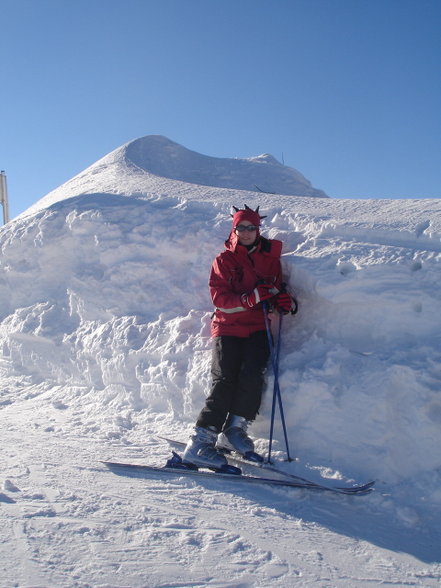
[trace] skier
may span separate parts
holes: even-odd
[[[260,220],[266,217],[259,215],[259,207],[254,211],[246,205],[244,209],[234,208],[232,230],[225,244],[225,250],[216,257],[213,263],[209,280],[210,293],[215,307],[211,328],[213,342],[211,374],[212,382],[210,393],[198,418],[193,432],[183,454],[183,461],[201,467],[208,467],[216,470],[228,465],[221,448],[233,450],[247,458],[258,461],[263,459],[254,452],[254,443],[247,433],[248,424],[254,420],[260,407],[264,380],[264,374],[270,354],[263,304],[271,305],[272,309],[285,314],[297,311],[297,302],[284,289],[280,260],[282,241],[267,239],[260,235]]]

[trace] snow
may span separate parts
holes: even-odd
[[[1,230],[0,319],[0,446],[0,586],[113,587],[289,587],[293,586],[344,587],[381,585],[439,586],[441,581],[441,317],[441,200],[336,200],[307,193],[314,189],[304,177],[266,155],[246,160],[223,159],[213,182],[214,158],[195,154],[162,137],[144,137],[119,148],[41,200]],[[207,287],[208,271],[229,232],[231,206],[259,205],[266,217],[263,234],[284,240],[283,269],[300,302],[299,314],[283,318],[280,381],[292,452],[299,461],[280,465],[291,473],[332,484],[376,480],[376,492],[364,497],[333,496],[295,489],[249,487],[233,481],[148,475],[144,478],[114,475],[99,462],[108,459],[163,465],[171,452],[161,435],[186,440],[209,387],[211,303]],[[261,452],[267,449],[273,378],[269,369],[268,386],[260,415],[250,429]],[[252,191],[254,166],[260,166],[259,188],[269,192],[298,180],[298,194],[285,191],[285,195]],[[277,420],[274,457],[285,459],[283,435]]]

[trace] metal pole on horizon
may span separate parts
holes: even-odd
[[[3,207],[3,223],[6,224],[9,220],[9,215],[8,196],[6,176],[3,169],[0,173],[0,202]]]

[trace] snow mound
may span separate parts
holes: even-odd
[[[101,159],[30,207],[24,214],[33,213],[63,199],[87,193],[136,194],[138,198],[150,194],[156,190],[178,193],[185,195],[194,191],[195,185],[201,186],[211,187],[276,194],[302,196],[318,198],[328,198],[325,193],[312,187],[311,183],[299,172],[292,168],[280,164],[273,156],[266,154],[247,159],[217,158],[196,153],[162,136],[153,135],[140,138],[123,145]]]
[[[246,159],[214,158],[191,151],[161,136],[150,136],[133,141],[126,146],[125,154],[127,162],[158,176],[195,184],[217,187],[253,191],[259,191],[276,194],[316,197],[327,197],[324,192],[313,188],[308,180],[297,171],[281,164],[272,155],[266,154]]]
[[[62,201],[5,227],[2,232],[2,279],[0,283],[1,318],[0,341],[6,363],[13,372],[27,371],[32,381],[51,387],[69,385],[99,392],[96,412],[120,410],[160,411],[163,418],[180,422],[183,429],[191,425],[208,387],[210,301],[206,282],[210,266],[230,229],[229,212],[237,197],[230,196],[230,205],[207,201],[195,191],[191,201],[168,195],[150,199],[108,194],[89,194]],[[438,363],[440,359],[440,221],[431,220],[423,203],[365,203],[364,218],[361,204],[321,199],[321,215],[317,215],[317,200],[288,197],[276,207],[271,196],[263,195],[253,202],[267,214],[265,233],[284,241],[283,262],[287,279],[300,298],[301,312],[295,319],[286,318],[281,371],[282,385],[289,392],[286,410],[299,452],[313,460],[366,478],[379,477],[391,485],[441,468],[441,455],[429,449],[441,443]],[[258,436],[266,437],[267,405],[257,426]]]

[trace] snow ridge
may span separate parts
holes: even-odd
[[[296,170],[280,164],[273,156],[266,154],[246,159],[226,159],[210,157],[189,150],[161,136],[149,136],[131,142],[126,146],[125,155],[127,162],[143,170],[158,176],[194,184],[251,191],[259,191],[276,194],[280,194],[315,197],[327,197],[324,192],[313,188],[310,182]]]
[[[311,183],[295,169],[282,165],[273,157],[268,154],[247,159],[216,158],[196,153],[162,136],[151,135],[134,140],[116,149],[58,188],[35,203],[24,214],[33,213],[58,201],[81,194],[98,192],[118,194],[135,194],[139,197],[143,193],[159,192],[186,195],[200,189],[199,185],[206,186],[205,192],[208,196],[211,187],[254,192],[263,192],[320,198],[328,198],[325,193],[312,187]],[[251,198],[245,194],[243,198]]]

